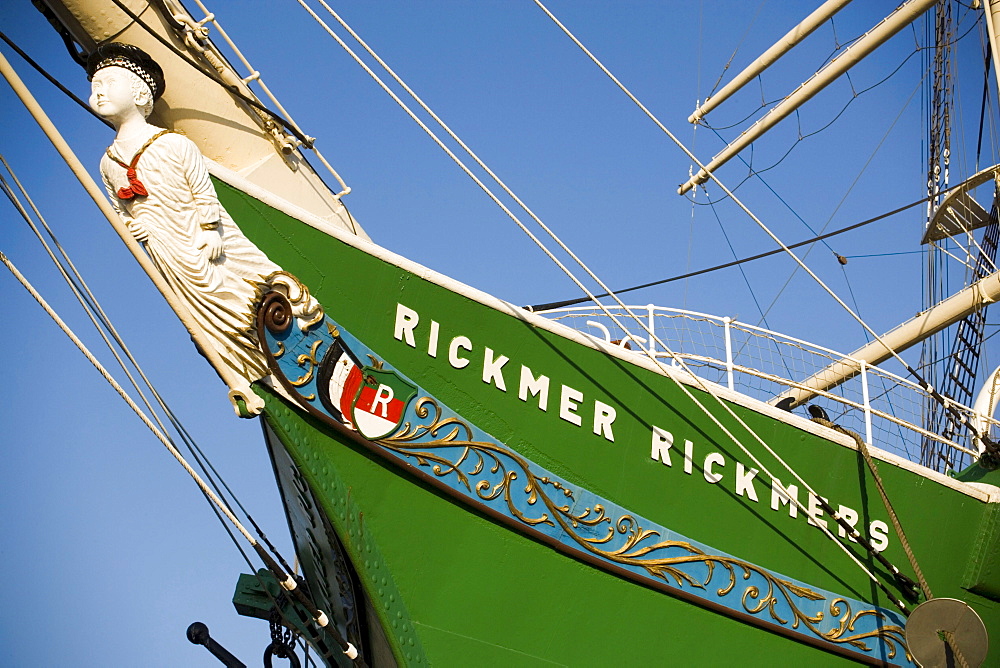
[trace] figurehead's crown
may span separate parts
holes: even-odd
[[[101,45],[88,57],[87,68],[88,80],[92,80],[96,72],[106,67],[115,66],[124,68],[136,74],[151,89],[153,101],[158,100],[165,90],[165,82],[162,69],[145,51],[133,45],[117,42],[109,42]]]

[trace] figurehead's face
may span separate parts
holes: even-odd
[[[92,82],[92,90],[89,102],[92,109],[100,116],[108,120],[117,127],[133,115],[147,116],[152,106],[152,94],[147,85],[134,73],[121,67],[109,66],[101,69],[95,73]]]

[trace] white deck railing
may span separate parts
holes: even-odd
[[[845,359],[845,355],[798,339],[730,319],[689,311],[647,305],[627,307],[697,376],[767,403],[830,364]],[[921,452],[928,440],[946,444],[947,461],[928,462],[935,469],[960,469],[970,463],[977,448],[963,429],[950,440],[922,428],[928,404],[928,394],[912,381],[858,361],[860,373],[854,378],[815,396],[809,403],[822,407],[833,422],[858,433],[870,444],[915,462],[921,463]],[[629,330],[624,331],[597,306],[546,311],[539,314],[593,337],[643,354],[633,342],[649,348],[657,358],[668,364],[680,366],[656,341],[650,342],[646,330],[620,307],[607,309]],[[958,411],[972,418],[972,409],[953,403]],[[991,431],[996,431],[998,422],[989,420]]]

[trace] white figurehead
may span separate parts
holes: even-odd
[[[240,231],[218,199],[204,159],[194,143],[181,135],[152,125],[146,120],[166,86],[161,67],[136,46],[113,42],[100,45],[88,59],[87,70],[92,83],[90,106],[116,128],[116,138],[101,160],[100,170],[113,206],[135,239],[139,241],[178,297],[187,306],[225,362],[252,383],[270,373],[259,347],[254,324],[256,307],[263,293],[274,287],[292,293],[301,292],[301,299],[293,301],[293,313],[305,322],[322,318],[322,309],[293,278],[272,262]]]

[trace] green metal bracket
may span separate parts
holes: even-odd
[[[965,482],[978,482],[1000,486],[1000,469],[992,468],[985,466],[983,462],[976,462],[960,472],[955,473],[953,477],[958,480]]]
[[[283,625],[288,627],[306,639],[328,667],[351,665],[339,648],[317,631],[309,612],[300,604],[289,597],[281,596],[283,590],[272,573],[264,568],[253,574],[240,574],[233,598],[234,606],[239,615],[270,621],[271,614],[277,603]]]

